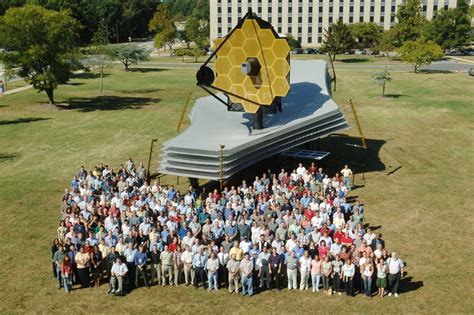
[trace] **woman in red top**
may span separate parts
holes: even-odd
[[[72,266],[69,255],[66,254],[60,266],[60,268],[62,276],[64,283],[64,287],[67,293],[71,292],[72,286]]]
[[[327,256],[329,249],[329,248],[324,240],[323,239],[318,247],[319,257],[322,259]]]

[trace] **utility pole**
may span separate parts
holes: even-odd
[[[223,189],[223,150],[225,147],[226,146],[221,144],[220,147],[220,191],[224,190]]]
[[[150,146],[148,162],[147,167],[147,181],[149,185],[150,183],[150,168],[152,153],[154,144],[158,139],[155,138],[151,140],[151,142]]]

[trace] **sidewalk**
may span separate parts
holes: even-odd
[[[27,85],[25,86],[9,90],[7,90],[7,91],[3,93],[3,95],[7,95],[16,93],[32,88],[32,85]]]
[[[452,56],[447,56],[450,58],[454,60],[464,62],[462,63],[467,63],[474,64],[474,61],[472,60],[465,59],[460,57]]]

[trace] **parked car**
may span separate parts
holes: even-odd
[[[354,51],[355,56],[356,55],[364,55],[367,53],[363,50],[358,50],[360,49]]]
[[[311,48],[308,48],[304,49],[303,53],[306,54],[314,54],[316,53],[315,49]]]
[[[292,54],[303,54],[303,49],[299,48],[294,49],[291,53]]]

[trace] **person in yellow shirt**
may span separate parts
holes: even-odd
[[[243,250],[239,247],[239,243],[236,239],[236,241],[234,241],[234,245],[231,249],[229,253],[229,257],[230,256],[234,255],[236,260],[239,261],[241,261],[243,257]]]
[[[349,191],[351,191],[351,177],[353,174],[352,170],[349,168],[347,164],[346,164],[342,170],[341,169],[341,173],[343,176],[344,185],[346,186]]]

